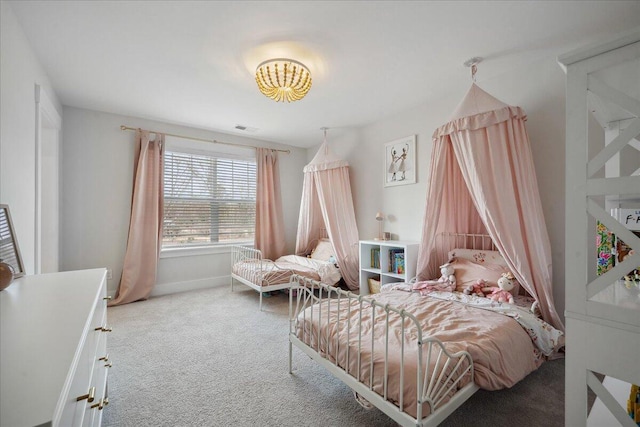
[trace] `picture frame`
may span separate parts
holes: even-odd
[[[25,275],[25,271],[12,221],[8,205],[4,204],[0,204],[0,259],[13,267],[14,273],[14,278],[20,277]]]
[[[416,135],[411,135],[392,141],[385,144],[384,161],[384,169],[383,173],[384,179],[384,186],[389,187],[410,184],[415,184],[417,181],[416,160],[417,156],[416,147]]]

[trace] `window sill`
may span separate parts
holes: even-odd
[[[231,252],[231,246],[238,245],[245,245],[253,247],[253,242],[241,242],[243,243],[225,244],[206,246],[173,247],[165,248],[160,251],[160,258],[170,258],[190,256],[196,256],[216,254],[223,254]]]

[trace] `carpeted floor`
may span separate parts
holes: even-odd
[[[365,410],[354,399],[350,389],[294,347],[293,375],[288,374],[288,297],[282,294],[263,300],[263,312],[258,310],[258,293],[238,284],[233,293],[228,286],[164,296],[108,309],[108,322],[114,331],[109,335],[108,349],[113,365],[109,372],[109,404],[103,411],[103,422],[105,426],[315,426],[396,426],[395,422],[377,409]],[[511,389],[492,392],[480,390],[444,422],[441,426],[491,426],[548,427],[564,425],[564,359],[546,363]]]

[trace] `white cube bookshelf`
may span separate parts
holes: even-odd
[[[415,277],[416,271],[419,243],[411,241],[393,241],[363,240],[359,242],[360,252],[360,294],[365,295],[369,294],[369,286],[368,279],[373,278],[379,279],[382,285],[389,283],[402,282],[408,282]],[[394,252],[404,253],[404,270],[400,273],[393,270],[392,261],[389,254]],[[379,267],[373,264],[372,250],[379,250]]]

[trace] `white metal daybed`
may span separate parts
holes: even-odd
[[[340,281],[341,277],[340,271],[334,263],[333,252],[330,242],[326,239],[320,239],[310,257],[306,257],[294,255],[286,255],[274,260],[264,259],[260,250],[244,246],[232,246],[231,267],[231,285],[232,291],[236,280],[257,291],[260,295],[260,309],[262,309],[263,293],[290,288],[290,279],[292,275],[296,274],[325,283],[329,285],[334,285]]]

